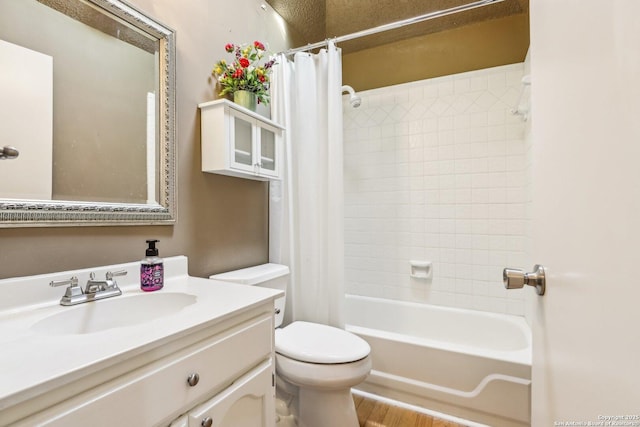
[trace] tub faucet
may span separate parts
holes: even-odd
[[[105,276],[105,280],[95,280],[95,273],[91,273],[84,290],[78,284],[78,280],[76,276],[71,277],[69,280],[55,281],[50,282],[50,286],[55,287],[69,285],[60,301],[60,305],[69,306],[111,297],[121,295],[122,293],[114,278],[116,276],[122,276],[127,274],[126,269],[114,272],[108,271]]]

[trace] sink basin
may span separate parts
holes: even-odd
[[[144,323],[175,313],[196,302],[196,296],[184,293],[158,292],[115,297],[108,299],[85,303],[71,307],[62,307],[62,311],[43,319],[32,325],[31,329],[39,333],[64,335],[73,334],[86,334],[98,332],[114,328],[133,326]]]

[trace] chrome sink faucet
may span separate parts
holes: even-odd
[[[105,276],[105,280],[95,280],[95,273],[91,273],[84,290],[79,286],[77,277],[73,275],[69,280],[51,281],[49,285],[53,287],[69,285],[59,303],[64,306],[69,306],[116,296],[123,294],[116,282],[114,276],[122,276],[127,274],[126,269],[114,272],[108,271]]]

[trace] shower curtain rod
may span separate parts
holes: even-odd
[[[367,36],[421,22],[472,9],[477,8],[504,1],[505,0],[479,0],[474,2],[442,10],[432,12],[406,19],[345,35],[333,38],[332,39],[337,43]],[[310,50],[326,46],[329,39],[323,41],[296,48],[290,49],[283,53],[287,55]]]

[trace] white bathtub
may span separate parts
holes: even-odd
[[[368,379],[356,389],[485,424],[502,427],[530,425],[531,349],[531,332],[524,319],[520,317],[352,295],[346,295],[346,329],[364,338],[372,347],[373,369]]]

